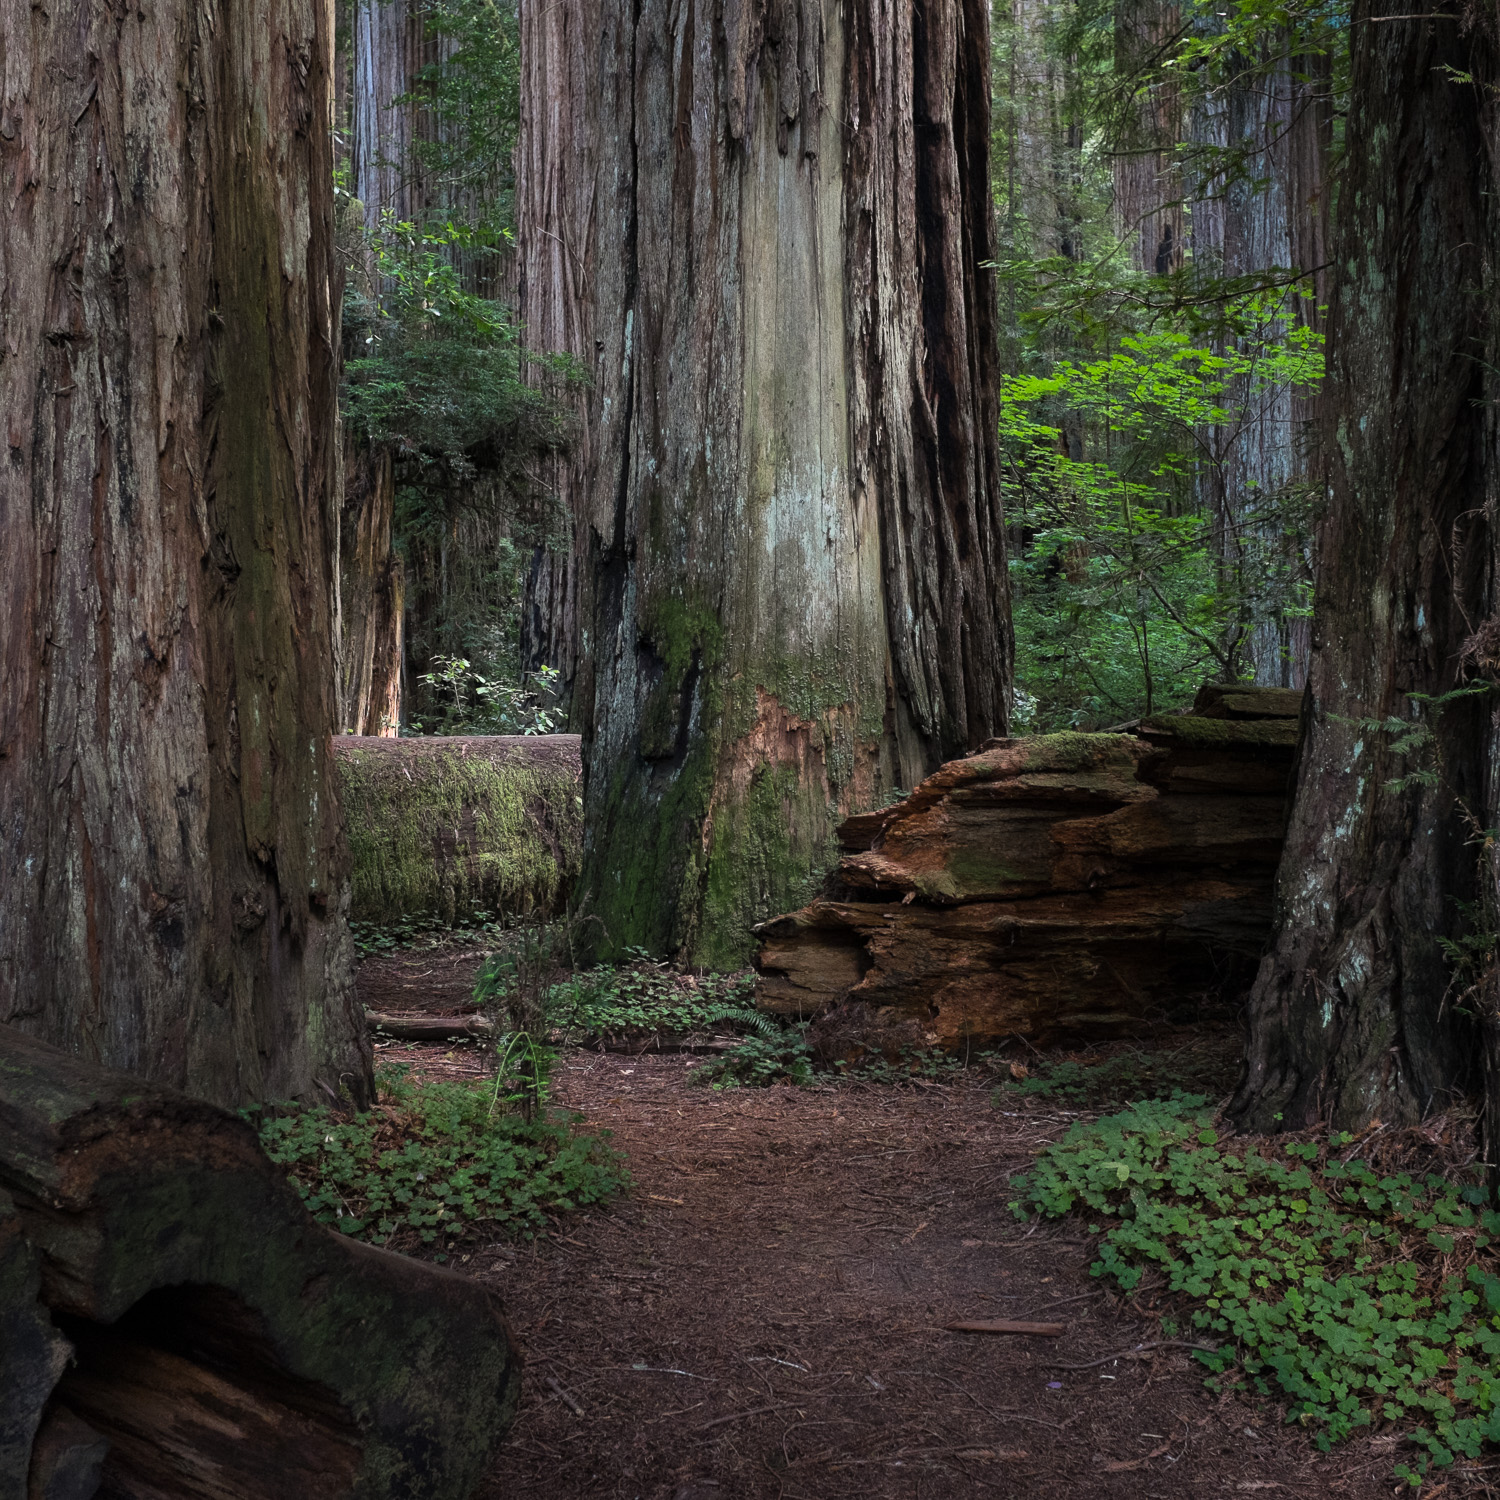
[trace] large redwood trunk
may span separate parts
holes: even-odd
[[[1115,11],[1115,70],[1131,82],[1132,92],[1123,109],[1114,159],[1114,212],[1120,235],[1137,270],[1164,276],[1181,268],[1186,244],[1182,180],[1174,156],[1183,132],[1181,90],[1175,76],[1161,66],[1182,33],[1183,22],[1179,6],[1162,0],[1117,0]]]
[[[592,373],[586,442],[560,479],[575,518],[579,656],[573,717],[584,734],[589,806],[584,892],[613,949],[637,944],[714,965],[743,962],[754,921],[797,904],[828,864],[835,823],[1005,727],[1011,649],[1003,524],[996,470],[996,384],[988,161],[988,7],[976,0],[742,3],[644,1],[629,11],[587,0],[523,4],[523,138],[519,194],[524,316],[532,341],[573,352]]]
[[[334,722],[331,598],[334,589],[337,266],[331,254],[330,6],[293,0],[237,0],[121,11],[73,0],[44,8],[8,0],[0,8],[0,157],[5,165],[0,231],[1,398],[8,454],[0,476],[0,1017],[83,1055],[223,1102],[314,1093],[316,1081],[364,1091],[369,1058],[348,983],[347,884],[328,741]]]
[[[1466,35],[1455,8],[1391,4],[1355,7],[1347,176],[1341,192],[1324,443],[1330,500],[1318,539],[1318,592],[1301,771],[1280,876],[1278,934],[1251,996],[1249,1066],[1233,1111],[1244,1126],[1299,1128],[1321,1117],[1341,1126],[1419,1119],[1472,1080],[1475,1037],[1458,1004],[1441,940],[1459,934],[1476,882],[1475,829],[1485,817],[1485,713],[1471,698],[1437,710],[1411,698],[1450,691],[1463,673],[1463,644],[1485,612],[1489,557],[1483,359],[1492,291],[1485,285],[1486,197],[1495,184],[1481,124],[1481,105],[1496,77],[1489,44]],[[1388,715],[1422,725],[1434,738],[1400,756],[1389,732],[1366,723]],[[1438,20],[1375,19],[1429,10]]]

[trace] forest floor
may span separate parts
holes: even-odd
[[[949,1084],[856,1084],[714,1091],[690,1083],[693,1057],[567,1051],[554,1072],[554,1096],[626,1152],[635,1187],[627,1199],[568,1218],[544,1241],[476,1247],[458,1266],[500,1290],[527,1358],[521,1412],[481,1495],[490,1500],[620,1497],[624,1500],[928,1500],[985,1495],[1090,1500],[1094,1497],[1370,1496],[1414,1493],[1391,1478],[1398,1434],[1358,1436],[1325,1455],[1270,1402],[1210,1395],[1188,1350],[1162,1341],[1161,1306],[1126,1299],[1089,1275],[1090,1243],[1078,1221],[1022,1222],[1009,1209],[1008,1179],[1080,1116],[1044,1097],[992,1100],[994,1076],[971,1069]],[[383,1010],[458,1011],[464,958],[453,954],[371,960],[361,972],[361,996]],[[387,1043],[380,1054],[427,1076],[476,1075],[481,1061],[470,1049]],[[979,1317],[1062,1322],[1058,1338],[950,1333],[944,1324]],[[1500,1465],[1437,1475],[1421,1496],[1500,1495]],[[425,967],[439,986],[423,996],[401,987]]]

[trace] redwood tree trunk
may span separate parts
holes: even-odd
[[[1485,818],[1485,714],[1471,698],[1434,711],[1409,695],[1446,693],[1460,678],[1463,643],[1484,615],[1488,560],[1484,412],[1486,194],[1494,188],[1481,125],[1482,100],[1495,77],[1489,46],[1466,36],[1455,8],[1382,2],[1355,6],[1347,177],[1341,191],[1324,434],[1330,504],[1318,538],[1318,591],[1301,770],[1280,876],[1278,934],[1251,996],[1248,1072],[1232,1109],[1244,1127],[1298,1128],[1322,1117],[1338,1127],[1417,1119],[1471,1081],[1476,1038],[1454,1004],[1441,940],[1458,932],[1477,880],[1473,822]],[[1393,735],[1363,722],[1390,716],[1420,723],[1434,738],[1403,756],[1392,752]],[[1439,19],[1371,21],[1383,11],[1397,17],[1424,9]]]
[[[334,721],[331,602],[334,590],[337,266],[332,256],[330,118],[331,8],[320,0],[242,0],[125,10],[66,0],[47,9],[7,0],[0,7],[0,157],[5,165],[0,231],[0,396],[8,450],[0,480],[0,1017],[91,1058],[224,1102],[313,1093],[316,1081],[364,1090],[370,1060],[348,983],[347,888],[329,740]]]
[[[353,735],[396,736],[400,726],[405,583],[401,557],[393,547],[394,474],[391,451],[346,438],[343,451],[343,488],[340,532],[339,733]]]
[[[1332,90],[1327,58],[1291,56],[1285,36],[1271,33],[1260,59],[1248,60],[1236,79],[1207,93],[1192,112],[1190,131],[1197,144],[1242,152],[1243,170],[1226,183],[1220,169],[1201,176],[1192,188],[1192,260],[1206,276],[1255,276],[1279,269],[1304,272],[1287,320],[1321,330],[1327,294],[1328,150],[1331,138]],[[1231,386],[1226,404],[1244,409],[1238,422],[1202,433],[1210,461],[1200,468],[1201,496],[1217,523],[1219,552],[1232,579],[1246,593],[1242,660],[1259,686],[1303,687],[1311,641],[1307,618],[1267,604],[1292,597],[1294,585],[1310,581],[1310,551],[1282,519],[1300,488],[1316,483],[1307,436],[1316,418],[1315,397],[1282,387],[1250,399],[1247,378]]]
[[[1175,162],[1175,150],[1182,137],[1181,90],[1160,64],[1182,30],[1180,7],[1162,0],[1117,0],[1115,15],[1115,71],[1134,80],[1114,161],[1115,217],[1135,267],[1149,274],[1166,275],[1181,268],[1186,247],[1181,178]]]
[[[579,649],[574,715],[585,738],[589,807],[584,891],[614,950],[637,944],[715,965],[743,962],[753,921],[796,905],[829,864],[835,822],[1005,728],[1011,652],[1005,550],[995,444],[996,383],[988,162],[989,8],[979,1],[755,0],[725,5],[644,0],[628,10],[588,0],[525,0],[519,205],[524,315],[532,341],[573,352],[592,371],[587,445],[562,477],[577,523]]]

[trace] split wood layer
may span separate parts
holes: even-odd
[[[316,1224],[244,1120],[210,1105],[97,1067],[0,1026],[0,1443],[0,1495],[282,1500],[286,1497],[467,1497],[516,1409],[520,1361],[498,1299],[474,1280],[339,1236]]]
[[[1299,693],[1287,689],[1204,688],[1192,713],[1147,719],[1133,734],[1063,734],[992,741],[981,753],[947,764],[892,808],[850,819],[839,830],[845,853],[820,899],[758,927],[758,1003],[777,1014],[821,1016],[813,1036],[831,1057],[1022,1036],[1034,1040],[1114,1034],[1247,980],[1270,932],[1273,881],[1282,845],[1286,793],[1298,732]]]

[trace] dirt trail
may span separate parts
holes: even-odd
[[[1008,1212],[1006,1180],[1074,1117],[1041,1101],[1001,1114],[976,1076],[951,1085],[709,1091],[687,1082],[690,1058],[576,1053],[559,1061],[556,1093],[628,1152],[636,1186],[629,1200],[568,1220],[547,1243],[476,1251],[464,1267],[501,1289],[529,1358],[523,1407],[485,1496],[649,1500],[832,1500],[836,1497],[1162,1497],[1392,1495],[1393,1437],[1355,1440],[1324,1456],[1270,1407],[1210,1396],[1184,1348],[1160,1347],[1134,1358],[1114,1357],[1162,1336],[1149,1310],[1126,1305],[1086,1273],[1091,1256],[1076,1224],[1022,1224]],[[1006,1316],[1066,1323],[1060,1339],[945,1333],[949,1320]],[[428,1048],[391,1047],[386,1056],[422,1059],[419,1068],[468,1071],[473,1059]],[[1450,1478],[1446,1494],[1485,1493],[1481,1481]]]

